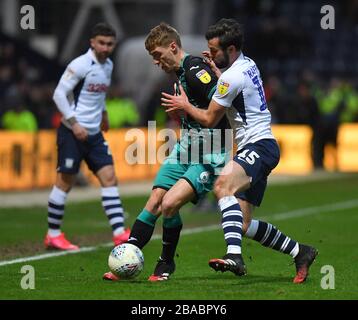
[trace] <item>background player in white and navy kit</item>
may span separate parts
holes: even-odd
[[[60,229],[62,224],[66,200],[67,196],[73,185],[75,177],[79,170],[82,159],[86,162],[91,171],[97,176],[102,188],[102,204],[110,223],[113,233],[113,243],[117,245],[127,240],[130,232],[124,229],[124,222],[123,209],[118,191],[112,156],[107,143],[104,139],[101,130],[107,131],[109,127],[105,103],[106,92],[111,82],[113,63],[108,57],[112,53],[116,43],[116,34],[112,27],[104,23],[99,23],[93,27],[90,41],[91,47],[86,53],[76,58],[68,65],[55,90],[53,98],[63,116],[61,125],[58,130],[57,135],[58,158],[56,182],[49,197],[48,206],[48,232],[45,239],[45,246],[62,250],[75,250],[79,247],[70,243]]]
[[[309,267],[317,255],[317,250],[312,247],[300,244],[286,236],[270,223],[251,219],[254,207],[259,206],[262,200],[267,183],[267,177],[278,164],[280,156],[279,149],[271,130],[271,116],[267,106],[259,70],[253,60],[242,54],[243,34],[240,24],[232,19],[222,19],[214,25],[210,26],[206,34],[208,45],[212,59],[217,68],[228,68],[219,78],[216,90],[207,110],[196,108],[190,104],[182,89],[181,96],[174,96],[163,93],[162,104],[170,111],[181,109],[185,111],[193,118],[204,126],[212,127],[226,114],[234,133],[234,138],[238,147],[237,154],[224,168],[215,183],[214,190],[222,215],[222,225],[227,245],[227,254],[221,259],[211,259],[208,264],[216,270],[234,272],[237,276],[247,273],[241,253],[241,245],[242,235],[260,242],[263,245],[290,255],[294,258],[296,266],[295,283],[302,283],[307,277]]]

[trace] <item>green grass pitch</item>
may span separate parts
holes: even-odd
[[[42,248],[43,237],[46,231],[46,206],[18,209],[12,208],[0,209],[0,299],[122,299],[126,300],[141,299],[197,299],[201,300],[212,299],[236,300],[247,299],[358,299],[357,267],[358,263],[358,175],[352,175],[340,178],[321,181],[282,185],[273,185],[268,187],[263,204],[255,213],[256,218],[262,217],[275,225],[283,232],[298,241],[314,245],[319,251],[319,255],[310,270],[310,275],[305,284],[297,285],[291,283],[295,270],[291,257],[266,248],[251,240],[243,239],[243,254],[249,274],[241,278],[229,273],[217,273],[208,267],[207,263],[210,258],[219,257],[225,253],[225,242],[220,228],[193,233],[183,234],[179,243],[176,260],[177,270],[168,282],[151,283],[146,280],[152,272],[161,249],[161,243],[159,235],[144,248],[145,263],[144,270],[136,279],[113,283],[101,280],[102,274],[107,271],[107,260],[111,247],[99,245],[111,242],[111,232],[99,200],[67,205],[64,223],[64,230],[68,238],[84,247],[92,247],[91,251],[37,260],[8,264],[4,261],[50,253]],[[219,212],[192,212],[193,207],[189,204],[181,212],[185,229],[220,224],[220,216]],[[145,203],[147,197],[123,197],[124,208],[129,214],[128,223],[130,226]],[[20,285],[23,275],[20,268],[25,265],[32,265],[35,271],[35,289],[23,290]],[[322,267],[329,265],[334,268],[334,289],[322,289],[321,284],[326,273],[322,273]],[[161,221],[157,222],[156,234],[160,233]]]

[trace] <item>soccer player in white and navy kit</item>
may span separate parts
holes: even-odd
[[[207,110],[192,107],[182,89],[180,97],[163,93],[162,105],[166,107],[168,112],[180,109],[185,111],[193,118],[204,126],[212,127],[226,114],[233,130],[235,141],[238,147],[236,155],[225,167],[216,181],[214,191],[222,216],[222,225],[227,246],[227,252],[222,259],[210,259],[209,264],[213,269],[223,271],[230,271],[240,276],[246,274],[246,269],[241,253],[241,241],[243,235],[259,242],[263,245],[290,255],[294,258],[296,269],[295,283],[300,283],[306,280],[309,268],[318,253],[316,249],[310,246],[300,244],[286,236],[270,223],[251,219],[255,207],[261,204],[267,183],[267,178],[271,171],[277,166],[280,156],[279,148],[271,130],[271,116],[267,106],[259,70],[253,60],[245,56],[242,51],[243,35],[240,24],[232,19],[222,19],[214,25],[209,27],[206,36],[212,60],[208,62],[218,74],[218,69],[229,68],[220,75],[214,95]]]
[[[69,242],[61,231],[61,227],[64,214],[66,198],[73,185],[75,177],[79,170],[82,159],[86,162],[91,171],[96,175],[101,185],[102,204],[113,231],[113,243],[117,245],[127,240],[130,233],[129,229],[124,229],[124,222],[123,209],[119,195],[112,157],[107,143],[104,139],[101,130],[107,131],[109,127],[105,103],[106,92],[111,82],[113,64],[109,57],[113,51],[116,43],[116,34],[112,27],[104,23],[98,23],[93,27],[90,42],[91,48],[84,54],[76,58],[68,65],[55,90],[53,98],[59,110],[63,114],[62,123],[57,132],[57,139],[58,157],[56,182],[49,196],[48,205],[48,231],[44,242],[46,247],[62,250],[75,250],[79,247]]]

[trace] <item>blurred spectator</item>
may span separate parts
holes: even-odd
[[[343,86],[344,102],[344,108],[341,114],[341,119],[340,117],[341,122],[357,122],[358,120],[358,93],[348,81],[346,82],[345,82]]]
[[[292,118],[292,113],[289,107],[290,104],[288,100],[289,100],[287,93],[287,88],[285,88],[280,79],[274,75],[270,75],[264,83],[265,96],[272,116],[272,123],[279,124],[293,122],[289,120]]]
[[[323,168],[324,158],[324,152],[326,145],[332,145],[336,153],[337,142],[337,138],[341,115],[344,108],[344,89],[340,80],[334,77],[331,81],[330,86],[327,90],[318,89],[315,94],[318,100],[320,117],[317,126],[317,135],[314,148],[316,150],[314,162],[316,168]],[[337,169],[337,157],[333,156],[336,160],[334,165]]]
[[[35,116],[37,120],[39,129],[50,129],[58,127],[52,123],[53,115],[58,111],[52,99],[52,95],[54,90],[54,84],[49,84],[35,83],[31,85],[28,95],[29,95],[29,108]]]
[[[106,107],[108,115],[110,128],[119,128],[123,127],[134,126],[138,124],[140,116],[137,110],[136,104],[133,99],[123,97],[121,93],[120,87],[117,85],[111,87],[108,93],[108,97],[106,101]]]
[[[306,124],[313,128],[314,128],[319,120],[320,114],[318,103],[316,98],[311,91],[310,84],[302,80],[297,87],[297,99],[295,99],[296,104],[295,102],[294,106],[297,111],[297,117],[298,123],[302,124]]]
[[[11,97],[9,102],[10,109],[3,114],[2,119],[2,124],[3,128],[7,130],[18,131],[23,131],[32,132],[37,131],[38,128],[36,119],[34,115],[30,111],[25,109],[23,101],[18,97]]]
[[[298,96],[296,102],[296,108],[299,112],[301,123],[309,125],[311,128],[313,133],[312,142],[312,154],[311,152],[313,163],[315,168],[321,168],[323,160],[322,158],[320,143],[321,139],[320,135],[319,124],[320,113],[317,99],[311,92],[309,83],[305,81],[301,81],[298,86],[297,91]]]
[[[5,42],[0,44],[0,101],[4,99],[7,91],[15,81],[15,71],[14,66],[15,62],[14,57],[15,57],[14,52],[14,46],[10,43]],[[3,106],[0,105],[0,107],[4,107]]]
[[[294,1],[254,0],[215,0],[212,21],[224,16],[232,16],[238,18],[245,26],[247,37],[245,45],[247,55],[256,60],[265,79],[265,91],[273,122],[279,124],[292,124],[305,122],[305,117],[293,99],[298,79],[297,74],[305,68],[315,73],[322,79],[330,78],[337,71],[342,77],[349,76],[354,77],[358,70],[358,61],[354,53],[358,47],[357,35],[358,31],[358,0],[342,0],[334,3],[336,22],[336,30],[327,32],[318,27],[321,3],[307,0],[300,2]],[[51,81],[57,80],[64,68],[54,59],[48,59],[31,47],[28,42],[5,34],[0,31],[0,117],[5,111],[4,99],[15,87],[21,94],[27,107],[36,117],[39,129],[47,129],[59,126],[59,118],[51,99],[48,99],[48,88]],[[150,83],[148,93],[148,103],[139,103],[135,107],[131,101],[117,94],[108,99],[108,108],[112,128],[127,126],[140,125],[146,126],[148,120],[156,119],[161,124],[172,125],[160,108],[160,93],[169,80],[163,78],[158,85]],[[352,85],[345,88],[343,107],[340,114],[340,122],[357,121],[357,93],[353,90],[355,84],[351,81]],[[134,19],[144,7],[139,6],[137,12],[131,11],[132,18],[125,23],[133,22],[132,28],[126,27],[126,38],[138,36],[143,32],[143,27]],[[50,27],[60,44],[64,42],[63,26],[55,22]],[[129,90],[132,100],[138,95],[137,80],[130,84],[134,89]],[[140,80],[145,76],[146,70],[136,69]],[[124,63],[137,52],[133,50],[123,58]],[[59,5],[62,15],[66,17],[66,6]],[[335,51],[330,50],[332,41],[337,42]],[[36,31],[41,33],[41,21]],[[77,45],[76,50],[82,50],[81,45]],[[316,92],[324,92],[323,87]]]
[[[10,67],[12,66],[5,66],[7,65],[1,66],[0,64],[0,99],[3,99],[6,92],[13,82],[13,69]]]
[[[257,29],[253,32],[254,42],[250,42],[248,50],[255,52],[255,56],[261,60],[274,59],[278,60],[282,63],[288,60],[292,60],[294,58],[302,58],[308,55],[312,50],[312,45],[308,33],[303,29],[299,29],[286,17],[281,16],[281,17],[274,19],[266,17],[261,19]]]

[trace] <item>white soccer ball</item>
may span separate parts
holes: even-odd
[[[108,259],[108,265],[112,273],[116,274],[121,279],[127,279],[136,277],[143,270],[144,264],[144,256],[141,250],[137,246],[128,243],[124,243],[115,247],[111,252]]]

